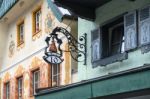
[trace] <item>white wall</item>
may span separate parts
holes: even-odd
[[[5,49],[6,45],[5,47],[7,40],[7,28],[8,26],[2,21],[0,21],[0,67],[1,69],[3,60],[4,56],[3,58],[4,54],[6,47]]]

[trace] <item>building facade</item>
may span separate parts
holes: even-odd
[[[63,57],[64,61],[59,65],[49,64],[44,61],[43,58],[46,45],[45,39],[52,31],[56,27],[60,27],[67,28],[68,31],[72,31],[73,35],[77,32],[77,20],[69,15],[64,16],[59,8],[50,1],[44,0],[0,0],[0,79],[0,99],[34,99],[34,94],[36,94],[36,88],[43,88],[63,86],[72,83],[76,81],[76,72],[72,74],[72,70],[75,70],[77,67],[77,63],[72,60],[68,52],[63,53]],[[63,49],[68,49],[67,43],[64,39],[64,43],[62,46]],[[73,23],[68,26],[71,21]]]
[[[99,0],[101,1],[93,0],[91,1],[87,0],[83,1],[79,0],[54,0],[57,5],[62,7],[67,8],[77,15],[79,16],[78,21],[78,38],[87,32],[87,65],[84,66],[82,62],[78,63],[78,80],[79,82],[55,89],[49,89],[39,90],[38,94],[36,95],[36,99],[48,99],[46,98],[55,99],[150,99],[150,81],[148,78],[150,74],[150,63],[149,59],[150,55],[150,51],[149,47],[150,41],[150,20],[149,22],[150,16],[150,1],[148,0],[131,0]]]

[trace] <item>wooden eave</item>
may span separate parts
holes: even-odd
[[[73,13],[80,17],[85,19],[94,21],[95,19],[95,15],[96,17],[95,13],[95,9],[107,3],[108,2],[112,1],[110,0],[54,0],[55,4],[59,6],[63,7],[69,10]]]

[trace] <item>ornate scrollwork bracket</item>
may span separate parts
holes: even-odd
[[[60,27],[56,27],[49,35],[46,39],[47,47],[45,49],[45,56],[43,57],[44,59],[45,60],[50,63],[54,64],[58,64],[62,62],[63,61],[63,59],[61,59],[63,54],[63,52],[70,52],[71,56],[75,61],[80,62],[84,62],[84,65],[86,65],[87,57],[86,52],[87,54],[87,36],[86,32],[83,36],[79,37],[79,40],[75,39],[71,34],[71,33],[68,32],[67,29]],[[59,35],[63,35],[67,40],[67,42],[68,50],[63,50],[61,47],[61,46],[63,43],[62,37],[61,39],[59,36]],[[50,43],[48,42],[57,42],[56,46],[57,52],[56,50],[52,50],[55,48],[50,48]],[[52,54],[55,57],[48,59],[49,55],[51,57]],[[52,49],[50,50],[48,52],[48,49]],[[53,46],[55,46],[54,43]],[[59,59],[58,57],[59,55]],[[60,60],[61,60],[62,60],[61,62]]]

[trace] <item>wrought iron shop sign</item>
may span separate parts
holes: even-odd
[[[60,27],[56,27],[52,32],[53,33],[50,33],[48,37],[47,36],[45,42],[46,40],[47,47],[45,49],[45,56],[43,56],[43,58],[47,63],[54,64],[59,64],[63,62],[63,57],[62,59],[63,53],[64,52],[70,52],[71,57],[78,62],[84,62],[84,65],[86,65],[86,51],[87,53],[86,46],[86,40],[87,34],[85,34],[79,38],[79,42],[64,28]],[[67,39],[67,44],[68,50],[65,49],[65,50],[60,46],[64,43],[63,40],[64,37]],[[62,35],[64,36],[63,38],[58,36]]]

